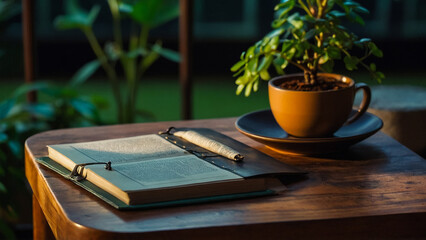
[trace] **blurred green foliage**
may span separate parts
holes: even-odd
[[[94,98],[90,99],[80,96],[75,87],[70,85],[64,86],[58,86],[45,82],[41,82],[34,84],[25,84],[15,90],[10,97],[0,102],[0,239],[2,235],[7,239],[13,239],[14,237],[10,224],[17,220],[19,215],[19,203],[22,202],[19,198],[25,197],[27,193],[25,184],[24,165],[24,141],[30,136],[42,131],[53,129],[97,125],[102,124],[98,111],[99,107],[105,105],[103,99]],[[44,101],[33,103],[26,102],[25,98],[26,94],[31,91],[37,91],[39,95],[43,95]]]
[[[55,26],[60,30],[79,29],[84,33],[97,59],[88,63],[81,68],[75,76],[74,81],[79,82],[83,82],[90,78],[97,70],[100,66],[104,69],[112,89],[117,109],[117,122],[124,123],[134,122],[137,116],[147,117],[147,113],[137,108],[136,103],[138,92],[138,85],[143,75],[150,66],[161,56],[173,61],[180,61],[180,56],[176,52],[162,47],[162,41],[157,41],[151,45],[148,41],[149,31],[177,17],[179,13],[179,6],[177,0],[108,0],[108,4],[112,19],[112,24],[113,40],[106,43],[104,47],[101,46],[93,30],[93,25],[101,9],[99,5],[95,5],[88,11],[81,8],[78,4],[77,0],[65,0],[65,15],[59,16],[55,19]],[[124,36],[122,29],[122,25],[125,20],[130,20],[131,27],[130,36]],[[117,67],[121,67],[122,71],[117,71]],[[124,39],[129,39],[126,44]],[[123,71],[123,76],[118,75]]]

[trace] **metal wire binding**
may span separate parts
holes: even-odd
[[[80,181],[86,178],[87,177],[82,176],[81,174],[85,166],[99,164],[105,164],[105,169],[109,171],[113,170],[112,169],[111,165],[111,161],[107,162],[104,162],[88,163],[79,164],[75,165],[75,166],[70,174],[70,178],[77,181]],[[79,174],[79,170],[80,168],[80,172]]]

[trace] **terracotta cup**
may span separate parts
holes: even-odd
[[[369,105],[371,97],[371,92],[369,87],[363,83],[359,83],[355,84],[353,80],[347,77],[338,74],[320,73],[319,75],[330,77],[349,84],[347,88],[337,90],[317,91],[298,91],[282,89],[278,86],[283,82],[296,78],[304,79],[302,74],[294,74],[282,76],[274,78],[269,81],[269,98],[271,110],[275,119],[280,126],[289,134],[296,137],[326,137],[330,136],[342,126],[353,122],[361,116],[367,109]],[[349,117],[352,111],[355,94],[359,89],[363,89],[363,99],[360,107],[354,115]]]

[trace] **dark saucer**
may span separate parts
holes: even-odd
[[[381,129],[383,124],[382,120],[376,116],[370,113],[363,114],[359,119],[352,123],[342,127],[330,137],[320,138],[299,138],[288,135],[276,122],[270,110],[263,110],[246,114],[238,118],[235,124],[237,129],[242,133],[251,138],[266,145],[271,148],[280,152],[301,155],[312,155],[329,153],[341,151],[356,143],[361,141],[372,135]]]

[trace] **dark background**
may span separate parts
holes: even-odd
[[[272,0],[194,0],[194,43],[193,47],[194,71],[195,75],[231,75],[229,69],[238,59],[242,51],[259,39],[271,30],[270,24],[273,18],[273,7],[280,1]],[[370,14],[363,16],[366,21],[366,26],[361,26],[350,23],[345,24],[360,37],[371,37],[384,52],[384,59],[374,59],[380,70],[384,72],[418,72],[424,71],[424,55],[426,51],[426,1],[418,0],[364,0],[359,2],[370,10]],[[35,12],[36,42],[36,66],[38,78],[68,78],[85,63],[95,58],[83,34],[77,30],[59,31],[54,28],[53,23],[54,18],[63,13],[63,1],[51,0],[37,0]],[[8,26],[0,39],[0,48],[6,53],[0,60],[0,80],[11,78],[23,78],[22,56],[21,15],[8,22]],[[105,1],[86,0],[81,2],[82,6],[88,9],[95,3],[102,5],[101,12],[95,24],[95,31],[102,44],[111,38],[111,21],[109,11]],[[162,39],[166,47],[177,50],[178,42],[178,23],[176,19],[151,32],[150,40]],[[161,59],[149,70],[148,75],[176,75],[178,71],[178,64]],[[342,66],[338,65],[336,71],[343,70]],[[102,72],[98,71],[97,76],[102,76]]]

